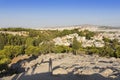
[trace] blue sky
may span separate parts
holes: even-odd
[[[59,26],[76,25],[83,24],[88,24],[101,25],[116,26],[120,26],[120,0],[0,0],[0,27],[40,27]]]

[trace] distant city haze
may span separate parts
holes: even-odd
[[[65,26],[76,25],[87,24],[100,25],[111,26],[120,27],[120,0],[0,0],[0,27],[16,27],[35,28],[45,27],[60,26]]]

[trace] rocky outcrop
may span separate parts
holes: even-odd
[[[52,75],[61,75],[68,74],[68,73],[65,69],[61,68],[56,68],[58,69],[53,70]]]
[[[105,80],[103,79],[102,78],[113,78],[111,79],[113,80],[118,77],[119,77],[120,71],[120,59],[112,58],[100,57],[97,55],[75,55],[68,53],[60,54],[56,54],[52,53],[50,54],[42,55],[37,57],[37,58],[32,59],[31,57],[29,61],[29,57],[27,60],[25,59],[11,66],[13,71],[22,72],[24,75],[26,72],[26,75],[33,75],[37,74],[48,73],[45,75],[49,76],[47,75],[51,76],[49,74],[49,58],[53,59],[52,60],[52,75],[59,75],[64,76],[68,75],[68,74],[73,76],[76,77],[73,75],[84,76],[82,77],[86,76],[90,76],[93,77],[92,79],[91,77],[91,80],[94,80],[94,78],[95,77],[102,77],[100,78],[102,79],[95,79],[97,80]],[[87,79],[82,79],[85,80],[89,80],[89,78]],[[53,76],[53,78],[55,77],[59,77],[57,76]],[[80,79],[75,79],[78,80],[82,80]],[[48,78],[47,80],[49,80]]]
[[[109,69],[107,69],[102,72],[100,74],[106,77],[110,76],[111,74],[112,76],[113,70]]]

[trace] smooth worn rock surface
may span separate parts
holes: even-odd
[[[74,55],[70,53],[58,54],[51,53],[51,54],[42,55],[37,57],[30,57],[26,59],[22,60],[18,63],[18,62],[12,67],[16,70],[23,69],[25,69],[25,71],[21,73],[10,75],[12,76],[6,76],[1,78],[4,80],[120,80],[120,59],[112,58],[100,57],[97,55],[84,55],[86,54],[78,55]],[[51,72],[49,72],[50,67],[52,67],[52,74],[51,76]],[[49,61],[51,57],[52,61],[52,62]],[[53,76],[56,75],[58,76]]]
[[[106,77],[107,77],[113,73],[114,72],[110,69],[108,69],[104,70],[102,73],[101,71],[101,75],[105,76]]]
[[[52,74],[55,75],[61,75],[69,73],[65,70],[61,68],[57,68],[59,69],[53,70]]]

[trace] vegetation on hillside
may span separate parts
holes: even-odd
[[[61,37],[66,35],[76,33],[80,36],[85,36],[87,40],[88,39],[91,39],[96,33],[87,30],[83,31],[79,31],[78,29],[68,30],[59,31],[57,30],[35,30],[31,29],[17,28],[2,28],[1,31],[24,31],[29,32],[28,36],[23,36],[17,35],[15,36],[11,34],[0,33],[0,73],[8,69],[8,65],[14,57],[16,57],[20,55],[24,55],[24,54],[37,56],[42,54],[53,53],[66,53],[73,52],[75,54],[83,53],[90,54],[97,54],[103,56],[107,56],[120,58],[120,44],[117,39],[111,40],[107,38],[104,38],[105,46],[101,48],[95,47],[90,47],[84,48],[80,45],[82,44],[76,40],[76,38],[73,39],[73,43],[69,46],[63,46],[55,45],[52,41],[53,39],[57,37]]]

